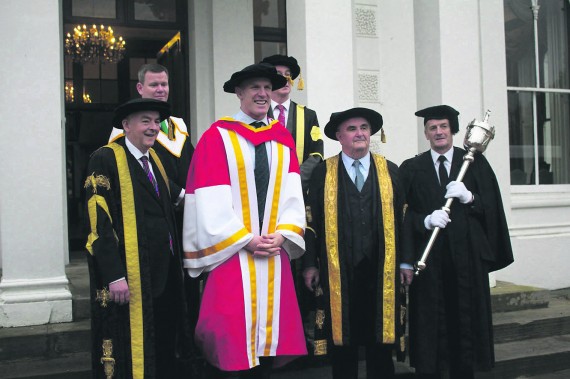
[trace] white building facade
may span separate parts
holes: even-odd
[[[548,16],[557,21],[547,38],[537,38],[533,64],[522,53],[506,54],[514,37],[505,32],[511,10],[516,24],[540,32],[540,13],[530,0],[521,8],[504,0],[287,0],[287,54],[295,56],[301,64],[306,91],[293,93],[293,99],[316,110],[324,127],[331,113],[357,106],[373,108],[383,115],[387,141],[385,145],[373,136],[373,149],[397,163],[429,148],[420,119],[413,112],[430,105],[449,104],[460,111],[460,130],[454,142],[461,146],[466,125],[473,119],[481,119],[488,108],[493,112],[489,122],[496,127],[496,136],[485,153],[500,181],[516,262],[495,274],[495,279],[552,289],[570,287],[569,269],[570,221],[570,145],[568,117],[568,11]],[[64,269],[69,257],[65,174],[65,123],[62,0],[4,0],[0,6],[0,34],[5,37],[0,57],[5,87],[0,96],[2,119],[0,217],[0,327],[6,327],[71,321],[71,295]],[[216,118],[237,112],[238,99],[222,91],[222,86],[232,73],[254,62],[253,0],[188,0],[188,32],[190,99],[187,104],[194,143]],[[325,141],[325,156],[331,156],[341,149],[335,140]],[[536,77],[536,81],[511,80],[507,65],[520,69],[516,77]],[[537,175],[544,159],[550,168],[546,177]],[[566,28],[566,35],[553,42],[556,31]],[[562,8],[569,6],[567,1],[551,0]],[[547,114],[548,124],[540,123],[540,114]],[[538,1],[543,10],[555,11]]]

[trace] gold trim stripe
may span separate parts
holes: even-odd
[[[264,356],[269,356],[273,337],[273,325],[274,313],[273,311],[275,299],[275,260],[278,257],[270,257],[268,260],[268,290],[267,309],[266,332],[266,338],[265,343]],[[277,218],[282,182],[283,176],[284,154],[284,149],[282,144],[276,142],[277,152],[277,164],[275,182],[272,200],[271,213],[268,228],[268,233],[274,233],[276,229]]]
[[[250,345],[251,353],[251,357],[252,365],[255,365],[257,358],[256,350],[257,328],[257,287],[256,274],[255,261],[252,254],[247,253],[247,257],[250,277],[251,315],[252,320],[251,329]]]
[[[275,181],[274,189],[272,198],[271,211],[268,228],[268,233],[273,233],[276,227],[279,203],[282,183],[283,169],[283,145],[278,143],[277,144],[277,165]]]
[[[335,345],[340,346],[343,344],[342,326],[342,299],[339,255],[338,244],[338,168],[339,156],[337,155],[326,160],[327,167],[326,172],[324,192],[324,204],[326,244],[327,257],[329,276],[329,285],[333,341]]]
[[[116,143],[112,143],[107,146],[113,150],[116,158],[121,195],[121,199],[127,272],[130,297],[129,307],[132,363],[132,375],[134,379],[144,379],[144,351],[142,299],[138,244],[137,223],[133,187],[125,149]]]
[[[236,132],[232,130],[227,130],[235,154],[242,207],[242,215],[246,233],[252,230],[251,223],[250,206],[248,194],[248,189],[245,163],[242,150]],[[258,305],[257,292],[257,283],[255,261],[252,254],[247,254],[247,258],[250,281],[251,315],[252,322],[250,332],[251,330],[250,342],[251,360],[254,366],[257,359],[256,349],[257,331],[257,309]]]
[[[383,309],[383,343],[395,343],[395,286],[396,281],[395,274],[396,259],[395,234],[395,226],[393,202],[393,190],[391,178],[389,173],[386,159],[380,155],[372,154],[378,174],[378,183],[381,195],[383,227],[384,231],[384,241],[385,251],[383,275]]]
[[[321,158],[323,161],[324,159],[324,158],[322,154],[317,152],[314,152],[309,154],[311,156],[317,156]]]
[[[101,207],[105,211],[112,225],[113,222],[110,213],[106,200],[103,196],[94,193],[88,201],[88,213],[90,222],[91,232],[87,238],[86,248],[92,256],[93,254],[93,250],[92,245],[99,237],[97,229],[97,206]],[[115,237],[118,241],[116,234],[115,233]]]
[[[300,227],[294,224],[279,224],[276,229],[277,230],[288,230],[293,232],[301,236],[302,238],[304,235],[304,233],[303,228]]]
[[[257,133],[269,130],[273,127],[274,124],[278,122],[277,120],[272,120],[274,121],[269,122],[269,125],[257,128],[250,125],[234,119],[230,117],[223,117],[219,120],[234,122],[234,123],[238,123],[242,126],[251,131],[255,133]]]
[[[242,150],[239,143],[238,137],[236,132],[232,130],[227,130],[230,138],[236,159],[237,169],[239,181],[241,203],[242,205],[242,212],[243,222],[246,229],[250,231],[252,230],[251,223],[250,206],[249,199],[247,182],[246,169]]]
[[[150,155],[152,156],[153,160],[157,167],[167,187],[170,196],[170,185],[168,177],[164,168],[156,152],[155,152],[153,148],[150,148],[149,151]]]
[[[222,241],[214,245],[207,248],[196,251],[190,252],[185,252],[184,255],[185,259],[197,259],[201,258],[206,257],[222,250],[234,244],[241,239],[246,236],[250,232],[245,228],[243,228],[237,232],[233,235]]]
[[[296,109],[297,113],[296,122],[296,153],[298,160],[300,166],[303,161],[304,153],[305,126],[305,117],[304,106],[297,104]]]

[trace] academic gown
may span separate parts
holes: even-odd
[[[324,333],[333,345],[344,346],[363,344],[351,332],[362,334],[356,331],[362,325],[356,325],[351,318],[351,304],[350,287],[352,283],[350,272],[353,268],[351,262],[352,252],[347,249],[351,242],[346,240],[344,230],[350,228],[349,221],[351,212],[346,201],[346,186],[355,186],[347,174],[340,155],[327,159],[316,167],[311,178],[308,200],[309,207],[306,240],[307,251],[303,259],[303,267],[318,267],[320,271],[320,282],[324,292],[325,306]],[[374,218],[378,220],[378,234],[376,261],[376,294],[367,300],[374,304],[373,328],[367,332],[372,335],[373,343],[394,344],[401,334],[398,318],[399,302],[398,291],[400,283],[399,276],[399,235],[402,218],[403,198],[397,172],[398,166],[372,153],[370,170],[367,180],[373,182],[373,200],[371,206],[374,210]],[[379,183],[381,161],[387,176],[388,187]],[[379,195],[383,192],[392,192],[392,199],[388,198],[388,204],[383,203]],[[336,168],[336,175],[328,175]],[[389,212],[389,216],[383,214],[384,209]]]
[[[459,356],[458,364],[478,370],[488,370],[494,365],[494,353],[488,273],[505,267],[513,261],[513,257],[509,234],[498,184],[489,163],[483,155],[477,153],[463,180],[464,185],[475,195],[474,203],[465,205],[455,199],[451,207],[450,222],[440,232],[426,262],[427,267],[413,280],[410,291],[410,363],[418,372],[432,373],[446,366],[450,361],[446,351],[452,351]],[[414,262],[420,259],[432,233],[423,226],[425,217],[445,205],[444,190],[440,186],[431,155],[428,151],[401,163],[400,173],[406,196],[407,206],[405,216],[402,244],[404,256],[413,257]],[[466,151],[455,146],[449,181],[457,179]],[[460,335],[446,336],[446,325],[461,331]],[[442,301],[444,292],[447,302]]]
[[[159,156],[169,179],[172,194],[177,196],[185,186],[188,172],[194,149],[194,147],[191,142],[187,127],[183,119],[171,116],[169,119],[170,128],[174,128],[172,141],[168,138],[168,134],[160,130],[155,144],[153,148]],[[113,128],[108,142],[112,142],[125,135],[122,129]],[[180,226],[182,220],[180,219]]]
[[[151,152],[150,159],[159,190],[158,197],[142,167],[126,147],[124,138],[118,138],[116,142],[101,148],[94,152],[89,162],[87,171],[90,175],[85,182],[89,234],[87,243],[91,290],[92,332],[92,367],[95,378],[103,377],[103,367],[100,362],[102,355],[102,340],[112,340],[115,378],[129,378],[136,377],[155,378],[160,376],[154,364],[153,299],[161,295],[166,288],[169,274],[176,273],[171,277],[170,288],[179,289],[172,296],[179,305],[176,320],[178,328],[183,328],[184,310],[184,299],[182,282],[183,274],[179,247],[176,241],[176,230],[170,194],[156,155]],[[97,291],[124,276],[129,284],[131,299],[128,305],[120,305],[110,302],[104,307],[97,298]]]
[[[311,174],[314,169],[324,158],[324,150],[322,134],[319,125],[317,115],[315,111],[291,100],[290,105],[286,128],[292,135],[296,145],[295,150],[300,166],[301,179],[304,191],[306,192]],[[298,130],[297,124],[300,115],[304,122],[304,126],[303,130]],[[273,118],[273,112],[270,106],[268,113],[269,118]]]
[[[273,357],[274,366],[280,366],[297,356],[307,354],[299,310],[293,284],[290,261],[304,254],[304,235],[305,217],[298,163],[293,151],[294,143],[286,129],[277,121],[258,129],[230,118],[224,118],[214,123],[204,134],[197,146],[190,170],[186,187],[184,225],[184,265],[192,277],[208,272],[202,299],[195,337],[197,343],[209,363],[224,371],[248,370],[260,364],[259,357]],[[260,228],[252,146],[264,144],[268,154],[269,178],[262,230]],[[285,239],[279,255],[271,257],[255,256],[244,248],[254,235],[263,235],[280,232]]]

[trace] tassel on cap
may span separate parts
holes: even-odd
[[[383,128],[379,129],[381,130],[381,141],[382,143],[386,143],[386,136]]]
[[[302,77],[301,72],[299,74],[299,78],[297,86],[297,90],[301,90],[300,91],[304,89],[304,81]]]

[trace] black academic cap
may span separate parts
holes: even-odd
[[[138,98],[126,102],[117,107],[114,111],[114,116],[112,122],[112,126],[116,128],[123,129],[122,121],[131,114],[143,111],[155,111],[159,112],[161,121],[167,119],[171,114],[170,104],[164,101],[147,98]]]
[[[326,125],[324,131],[326,136],[334,140],[337,140],[336,133],[341,123],[351,118],[359,117],[363,117],[370,123],[371,129],[371,135],[375,134],[382,128],[383,120],[381,114],[371,109],[358,107],[346,110],[342,112],[336,112],[331,114],[329,122]]]
[[[287,82],[286,78],[278,74],[274,66],[267,63],[260,63],[258,64],[254,64],[246,67],[240,71],[233,73],[230,79],[224,83],[223,90],[228,93],[235,93],[235,87],[239,86],[244,80],[255,78],[266,78],[270,80],[272,84],[272,90],[276,90],[285,86]]]
[[[446,119],[449,121],[451,130],[454,135],[459,131],[459,127],[458,118],[459,112],[450,106],[446,105],[439,105],[430,107],[420,110],[415,113],[416,116],[424,118],[424,125],[430,120],[435,119],[437,120]]]
[[[300,73],[301,69],[297,61],[294,57],[290,56],[280,55],[279,54],[266,57],[260,63],[266,63],[270,64],[274,66],[278,65],[285,66],[289,68],[291,72],[291,77],[293,80],[297,78]]]

